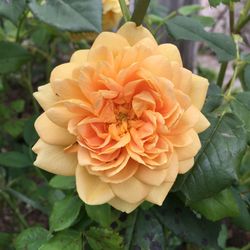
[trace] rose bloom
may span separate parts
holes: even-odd
[[[70,62],[58,66],[52,71],[49,83],[38,88],[34,96],[45,111],[35,122],[35,127],[40,137],[39,141],[32,147],[37,156],[35,165],[52,173],[68,176],[76,175],[76,188],[81,199],[86,203],[92,205],[107,203],[119,210],[129,213],[146,200],[156,204],[161,205],[176,179],[177,175],[186,173],[194,165],[194,158],[201,146],[198,134],[206,129],[210,124],[200,111],[204,102],[209,82],[204,78],[193,74],[182,66],[182,61],[177,47],[171,44],[158,45],[151,33],[142,26],[136,27],[135,23],[128,22],[119,29],[117,33],[103,32],[96,39],[91,49],[76,51],[71,58]]]
[[[102,0],[103,13],[102,22],[103,30],[111,30],[114,28],[118,26],[118,24],[122,17],[122,12],[120,7],[119,0]],[[126,1],[127,5],[129,1]]]

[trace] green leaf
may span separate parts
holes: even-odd
[[[215,221],[222,219],[226,217],[234,217],[239,216],[239,209],[237,203],[231,190],[232,189],[225,189],[219,193],[209,198],[201,200],[196,202],[192,202],[189,204],[192,208],[200,213],[210,220]]]
[[[167,199],[161,207],[154,208],[154,213],[165,227],[171,230],[185,241],[194,243],[204,248],[209,246],[213,249],[218,249],[217,243],[217,239],[219,234],[220,228],[220,224],[215,222],[211,222],[203,218],[199,218],[187,207],[175,197],[172,195],[168,195]]]
[[[213,7],[215,7],[221,3],[223,1],[221,0],[209,0],[209,4]]]
[[[242,228],[247,231],[250,231],[250,217],[249,208],[242,198],[240,194],[237,190],[234,189],[233,192],[235,198],[237,202],[238,206],[240,210],[240,215],[238,217],[232,218],[233,223],[234,223]]]
[[[16,239],[15,244],[15,249],[18,250],[37,250],[42,244],[46,242],[49,236],[49,231],[41,227],[31,227],[21,232]]]
[[[54,231],[60,231],[65,229],[73,225],[77,218],[80,212],[81,207],[83,203],[82,202],[78,197],[79,196],[69,196],[61,200],[56,202],[53,207],[52,212],[49,219],[50,229]]]
[[[121,213],[117,221],[113,222],[111,226],[117,230],[124,238],[124,243],[125,247],[124,248],[125,250],[136,249],[146,250],[149,249],[165,249],[165,240],[164,231],[161,224],[152,212],[151,208],[146,211],[138,209],[132,213],[128,214],[124,213]]]
[[[14,151],[10,152],[2,153],[0,155],[0,165],[2,165],[6,167],[18,168],[22,168],[30,166],[33,164],[30,158],[26,155],[22,153]]]
[[[13,23],[17,23],[20,17],[24,10],[26,5],[26,1],[24,0],[4,0],[0,1],[0,16],[2,16],[12,21]]]
[[[119,236],[119,234],[115,232],[110,229],[102,228],[91,227],[86,233],[86,237],[89,244],[93,250],[105,250],[109,249],[116,250],[123,250],[124,248],[122,247],[123,243],[123,240],[121,236]]]
[[[55,176],[50,180],[49,185],[54,188],[63,189],[67,190],[68,189],[74,189],[75,187],[75,176],[62,176],[56,175],[58,176]]]
[[[240,93],[239,93],[234,97],[230,103],[231,108],[233,112],[234,113],[242,120],[245,125],[245,128],[247,132],[248,142],[249,144],[250,142],[250,92],[242,92]]]
[[[208,117],[211,124],[207,130],[201,134],[202,147],[195,160],[195,165],[185,176],[185,181],[181,188],[181,190],[188,200],[196,201],[210,197],[221,191],[232,184],[236,177],[235,169],[239,166],[242,156],[246,148],[246,134],[243,123],[234,114],[228,113],[217,117],[211,116]]]
[[[102,5],[100,0],[84,0],[86,1],[78,0],[58,0],[48,1],[41,3],[35,0],[30,0],[29,6],[32,12],[39,20],[63,30],[71,31],[76,32],[84,31],[93,32],[100,32],[101,30]]]
[[[29,61],[31,57],[27,50],[26,50],[18,44],[4,41],[0,41],[0,56],[1,54],[0,61],[0,74],[5,74],[17,71],[20,67],[28,61]]]
[[[243,73],[244,85],[246,90],[250,91],[250,64],[249,64],[245,66],[244,69]]]
[[[25,122],[23,132],[23,136],[25,141],[30,147],[33,146],[38,139],[39,138],[37,133],[34,127],[34,123],[37,118],[37,116],[36,115],[32,117]]]
[[[111,223],[112,219],[111,211],[111,207],[107,204],[100,205],[94,206],[85,204],[85,208],[87,213],[90,218],[98,223],[102,226],[104,227],[108,227]]]
[[[14,237],[13,238],[13,234],[10,233],[0,232],[0,249],[1,249],[5,250],[4,249],[8,250],[6,249],[11,250],[15,248],[12,248],[12,241]]]
[[[66,230],[58,233],[46,243],[42,245],[39,249],[40,250],[62,250],[60,249],[67,250],[81,250],[83,249],[81,236],[81,232],[79,232],[72,230]]]
[[[222,104],[223,98],[223,94],[221,88],[220,88],[215,84],[210,84],[208,90],[206,99],[203,107],[202,112],[206,114],[209,113],[213,112],[214,110]]]
[[[201,24],[197,21],[189,17],[182,16],[178,16],[166,22],[167,28],[173,37],[179,40],[180,39],[195,41],[201,41],[206,42],[209,47],[215,52],[217,56],[219,61],[222,62],[233,60],[236,56],[236,49],[235,44],[232,38],[226,35],[218,33],[214,33],[206,32],[203,28]]]
[[[21,99],[18,99],[16,100],[12,102],[11,101],[10,108],[17,113],[21,113],[24,109],[25,103],[25,101]]]
[[[179,13],[184,16],[187,16],[191,14],[196,13],[203,8],[201,5],[194,4],[192,5],[187,5],[180,8],[178,10]]]
[[[13,137],[18,137],[23,131],[25,121],[24,119],[20,119],[18,120],[9,120],[6,122],[5,122],[3,127],[5,131]]]
[[[199,21],[202,26],[205,27],[212,27],[215,23],[215,19],[209,16],[204,16],[194,15],[191,17],[197,21]]]

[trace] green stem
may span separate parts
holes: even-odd
[[[161,22],[156,28],[153,34],[155,37],[157,34],[157,33],[162,26],[163,25],[169,20],[177,15],[177,11],[174,11],[172,12],[164,18]]]
[[[20,40],[20,34],[21,28],[23,24],[24,20],[25,20],[28,13],[27,11],[25,12],[24,12],[18,24],[17,29],[15,41],[18,43]]]
[[[229,8],[229,14],[230,26],[230,30],[231,34],[234,33],[234,2],[230,1]]]
[[[221,65],[220,70],[218,75],[217,84],[219,87],[222,87],[226,71],[228,64],[227,62],[223,62]]]
[[[18,208],[12,201],[8,194],[7,194],[4,192],[0,190],[0,193],[1,195],[7,203],[11,209],[12,209],[20,223],[20,224],[22,227],[23,228],[28,228],[28,224],[20,212]]]
[[[241,31],[241,30],[250,19],[250,15],[249,17],[248,13],[250,9],[250,0],[248,0],[240,14],[240,16],[236,25],[235,32],[238,33]]]
[[[29,94],[32,98],[32,102],[35,113],[38,114],[39,112],[39,108],[36,101],[33,97],[33,93],[34,91],[32,85],[31,69],[31,64],[29,63],[27,68],[28,70],[27,75],[27,79],[25,81],[26,87],[29,93]]]
[[[136,23],[137,26],[140,26],[142,23],[147,11],[150,1],[151,0],[137,0],[136,4],[135,9],[132,16],[131,21]]]
[[[122,11],[123,17],[125,21],[126,22],[127,22],[131,19],[131,15],[126,3],[125,0],[119,0],[119,3]]]

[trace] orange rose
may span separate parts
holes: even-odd
[[[128,22],[119,29],[117,33],[103,32],[98,36],[90,50],[80,50],[75,52],[69,62],[58,66],[52,71],[49,84],[39,87],[38,92],[34,93],[35,97],[45,111],[36,121],[35,127],[41,139],[32,147],[37,156],[35,165],[50,172],[61,175],[75,175],[78,194],[85,203],[92,205],[107,203],[120,210],[129,213],[146,200],[156,204],[161,205],[172,186],[178,174],[186,173],[194,165],[194,158],[201,146],[199,138],[197,134],[208,127],[209,123],[200,111],[204,102],[208,86],[208,80],[193,74],[183,67],[178,49],[173,44],[166,44],[158,45],[149,31],[141,26],[137,27],[134,23]]]

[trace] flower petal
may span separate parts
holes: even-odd
[[[178,63],[181,67],[182,65],[182,61],[180,53],[178,49],[175,45],[168,43],[164,44],[162,44],[158,46],[158,51],[165,57],[170,61],[174,61]]]
[[[179,162],[179,172],[180,174],[184,174],[192,168],[194,164],[194,158],[190,158],[192,159],[189,159],[182,161]]]
[[[58,126],[51,121],[50,120],[44,112],[43,114],[38,117],[34,125],[38,134],[44,142],[54,145],[68,146],[76,141],[76,137],[72,135],[68,132],[68,130]]]
[[[157,186],[161,185],[164,180],[165,180],[168,169],[159,169],[161,170],[155,169],[149,169],[147,166],[140,164],[140,166],[135,175],[135,177],[144,183],[150,185]]]
[[[76,185],[79,196],[84,202],[90,205],[97,205],[102,204],[108,202],[112,199],[114,198],[114,194],[108,184],[103,182],[97,177],[93,175],[90,175],[84,166],[82,166],[78,165],[76,171]]]
[[[101,46],[101,47],[105,46],[106,47],[111,51],[116,52],[124,48],[125,47],[129,46],[129,44],[124,37],[119,34],[111,32],[103,32],[99,34],[92,46],[90,51],[97,48]]]
[[[179,161],[183,161],[195,156],[199,150],[200,150],[201,146],[200,140],[196,132],[192,130],[191,129],[192,133],[190,133],[190,134],[192,138],[193,139],[191,144],[190,144],[185,147],[183,147],[175,148],[175,152],[177,153]]]
[[[87,49],[83,49],[85,50],[79,50],[75,51],[71,57],[70,61],[71,63],[75,63],[80,65],[84,65],[87,61],[87,58],[89,50]]]
[[[194,126],[194,128],[197,133],[201,133],[202,132],[210,126],[210,123],[205,116],[201,113],[200,114],[199,118],[197,122]]]
[[[47,171],[55,174],[67,176],[71,176],[75,175],[75,171],[77,164],[77,159],[76,154],[70,153],[65,153],[64,151],[64,147],[60,146],[51,145],[46,143],[40,139],[33,147],[32,149],[37,155],[36,162],[35,160],[34,165]]]
[[[138,207],[143,201],[142,201],[135,203],[130,203],[122,200],[116,197],[114,198],[108,202],[111,206],[118,210],[119,210],[123,212],[130,213]]]
[[[135,45],[136,43],[145,38],[149,38],[152,39],[155,43],[155,40],[152,34],[147,29],[142,26],[136,26],[136,24],[132,22],[127,22],[116,32],[125,38],[131,46]]]
[[[161,206],[167,195],[173,185],[173,182],[164,182],[160,185],[161,186],[153,187],[150,192],[146,198],[146,200],[150,202],[158,205]]]
[[[49,119],[53,122],[59,126],[67,128],[68,124],[70,120],[77,116],[76,114],[71,112],[62,104],[58,104],[46,110],[46,114]]]
[[[74,78],[73,75],[74,70],[80,67],[78,64],[72,63],[64,63],[54,68],[52,72],[51,71],[50,82],[52,82],[67,79],[72,79]]]
[[[147,195],[149,191],[149,187],[138,180],[135,178],[133,177],[121,183],[115,184],[110,184],[111,187],[115,195],[119,197],[119,198],[123,200],[131,203],[135,203],[139,202],[144,199]]]
[[[190,97],[192,101],[193,105],[195,105],[200,111],[205,101],[206,96],[208,87],[209,84],[207,79],[193,74],[192,77],[192,83],[190,93]]]
[[[34,93],[33,94],[33,95],[43,109],[44,110],[46,110],[56,103],[59,100],[57,96],[53,92],[50,84],[48,84],[38,87],[38,91]]]

